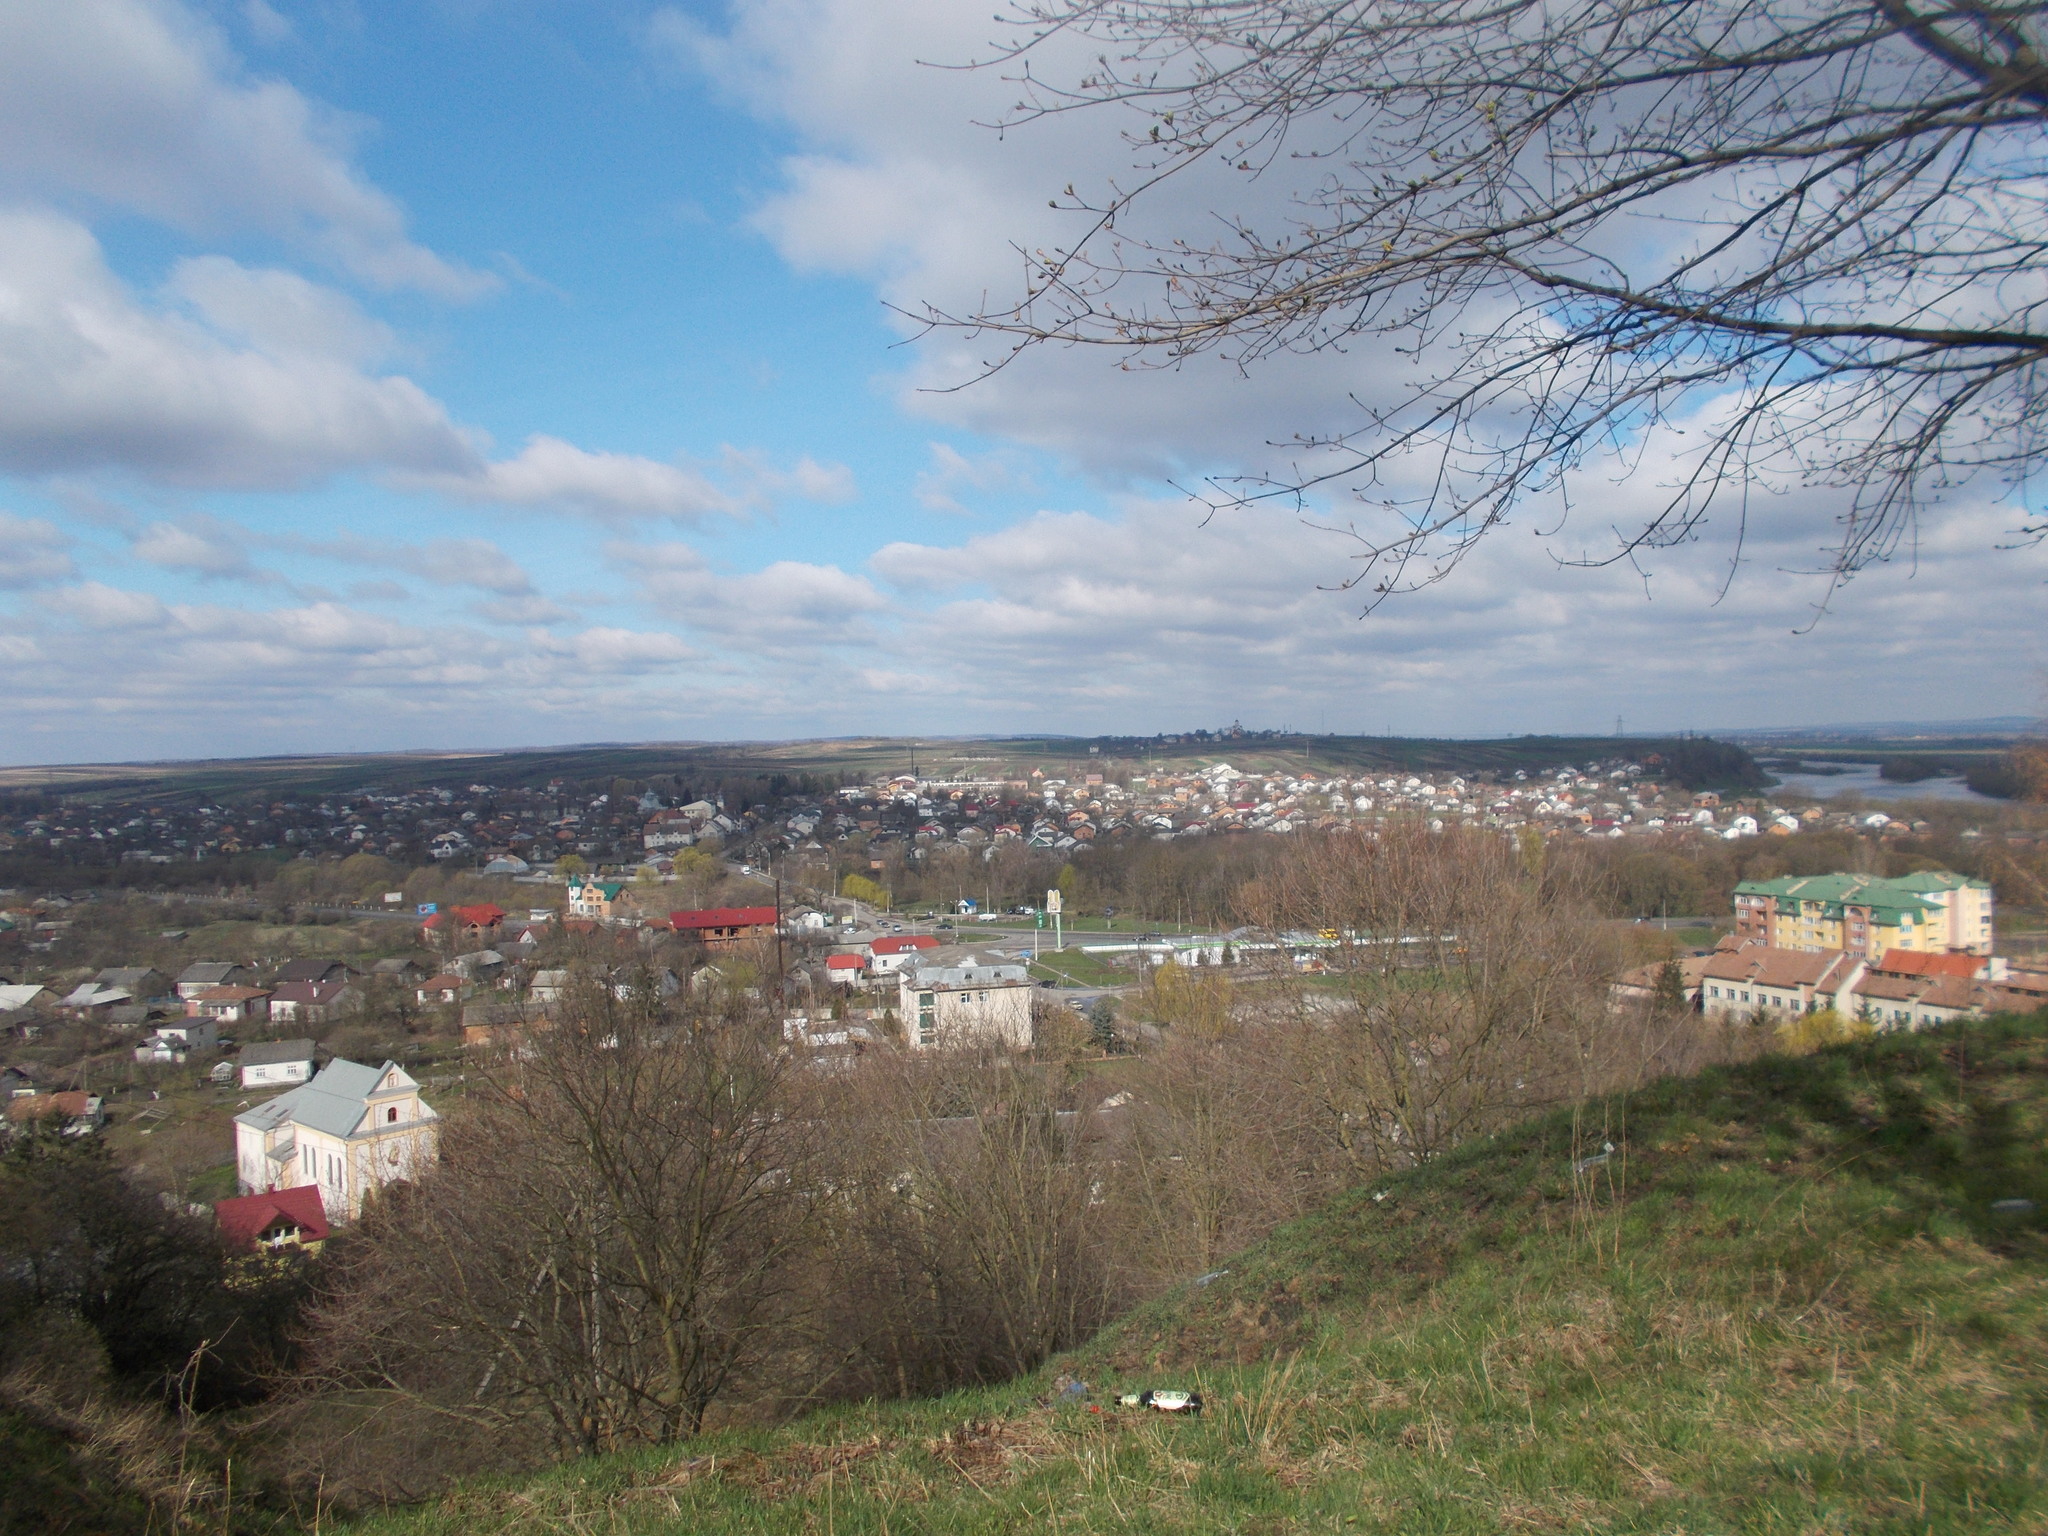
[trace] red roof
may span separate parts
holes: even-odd
[[[325,1240],[331,1233],[317,1186],[303,1186],[222,1200],[213,1206],[220,1233],[234,1247],[254,1250],[263,1234],[285,1224],[297,1229],[301,1243]]]
[[[89,1108],[89,1095],[81,1091],[67,1091],[57,1093],[18,1096],[7,1101],[5,1108],[8,1119],[17,1123],[48,1118],[76,1119],[85,1115]]]
[[[1986,969],[1986,961],[1979,957],[1963,954],[1930,953],[1890,948],[1874,969],[1892,975],[1936,977],[1941,976],[1975,979]]]
[[[499,925],[506,916],[505,910],[493,903],[485,903],[480,905],[458,906],[451,909],[454,916],[465,925],[479,927],[490,927]]]
[[[863,969],[865,964],[861,956],[854,954],[835,954],[827,957],[826,962],[827,969]]]
[[[876,938],[869,947],[875,955],[891,955],[911,951],[937,948],[940,944],[935,937],[924,935],[907,935]]]
[[[713,928],[774,927],[777,922],[777,909],[772,906],[748,907],[674,911],[670,915],[671,926],[678,932]]]

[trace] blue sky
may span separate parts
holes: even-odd
[[[1859,579],[1817,627],[1811,566],[1834,511],[1818,492],[1775,497],[1736,544],[1725,526],[1647,570],[1568,570],[1558,560],[1653,496],[1655,471],[1584,477],[1575,525],[1522,519],[1444,584],[1359,618],[1345,539],[1280,512],[1204,518],[1170,482],[1275,466],[1271,441],[1332,424],[1393,362],[1367,353],[1307,360],[1247,380],[1220,366],[1130,374],[1097,355],[1046,353],[977,385],[971,343],[913,336],[890,310],[1014,291],[1017,246],[1061,237],[1048,196],[1128,168],[1114,121],[1074,119],[1002,137],[984,128],[1015,94],[1000,72],[930,68],[975,56],[993,33],[986,5],[923,0],[584,1],[0,0],[0,760],[17,763],[318,750],[906,732],[1160,730],[1216,722],[1455,733],[1697,726],[2020,713],[2040,707],[2047,558],[1998,550],[2017,519],[1986,492],[1965,491],[1924,520],[1913,556]]]

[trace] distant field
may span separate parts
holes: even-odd
[[[780,742],[611,744],[495,751],[436,751],[0,768],[0,787],[149,796],[155,794],[231,795],[256,791],[318,795],[373,786],[404,791],[466,779],[512,787],[672,774],[690,778],[779,772],[842,775],[857,782],[915,770],[926,777],[1021,778],[1040,768],[1050,777],[1091,771],[1194,768],[1224,761],[1252,772],[1421,772],[1501,775],[1673,749],[1680,743],[1652,738],[1528,736],[1482,740],[1315,735],[1168,743],[1149,738],[1052,736],[939,740],[867,737]]]

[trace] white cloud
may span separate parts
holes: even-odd
[[[782,183],[753,210],[752,221],[793,266],[868,278],[889,305],[916,315],[927,303],[957,315],[1023,296],[1028,252],[1061,248],[1085,234],[1090,217],[1048,208],[1070,185],[1097,203],[1132,175],[1135,153],[1118,131],[1136,122],[1111,110],[1079,113],[996,132],[1019,96],[1015,67],[939,68],[987,58],[1002,29],[983,11],[942,0],[735,0],[729,30],[714,34],[671,8],[649,25],[649,45],[798,135],[802,146],[782,160]],[[1378,347],[1295,358],[1247,377],[1223,356],[1200,356],[1172,369],[1123,368],[1121,355],[1099,348],[1039,349],[982,378],[1006,350],[1002,339],[941,330],[917,341],[899,399],[906,410],[964,428],[1049,450],[1114,480],[1260,468],[1282,472],[1300,453],[1285,446],[1298,432],[1326,433],[1360,424],[1354,398],[1379,396],[1415,366]],[[1285,168],[1256,182],[1206,167],[1157,189],[1143,216],[1122,228],[1224,229],[1226,212],[1284,213],[1289,195]],[[1055,41],[1035,57],[1040,70],[1086,64],[1072,47]]]
[[[740,516],[789,497],[816,502],[844,501],[855,492],[851,472],[841,465],[823,465],[805,455],[788,469],[776,469],[761,454],[728,448],[721,457],[722,484],[702,468],[630,455],[582,449],[553,436],[536,435],[512,458],[482,464],[462,472],[403,477],[402,481],[461,501],[567,510],[621,526],[644,518],[696,523],[712,516]]]
[[[195,232],[254,231],[298,244],[364,280],[385,288],[414,288],[449,298],[470,298],[494,285],[494,279],[452,263],[408,239],[399,205],[365,179],[348,158],[356,126],[280,81],[245,78],[216,30],[175,0],[65,0],[57,5],[17,0],[0,7],[0,193],[89,197]],[[253,6],[248,15],[260,32],[269,7]]]
[[[0,589],[21,589],[63,580],[75,574],[76,567],[70,552],[72,539],[48,520],[27,518],[0,510]]]
[[[690,659],[695,653],[676,636],[658,632],[636,631],[613,627],[596,627],[565,637],[545,637],[541,643],[552,654],[571,659],[580,667],[608,674],[633,673],[669,667]]]
[[[616,542],[605,551],[612,564],[635,579],[646,602],[665,616],[723,642],[741,654],[762,650],[789,651],[866,642],[873,637],[872,618],[890,608],[888,601],[866,578],[831,565],[779,560],[756,572],[726,575],[714,571],[699,552],[685,544],[630,545]]]
[[[928,445],[930,463],[915,479],[912,495],[928,511],[965,516],[969,510],[959,498],[966,491],[987,492],[1030,484],[1028,477],[1021,472],[1012,455],[992,454],[970,458],[948,444],[934,441]]]
[[[131,548],[136,557],[158,567],[216,577],[247,577],[254,574],[245,545],[245,531],[215,519],[198,515],[178,522],[158,521],[141,529]]]
[[[507,598],[533,596],[533,583],[527,572],[498,546],[483,538],[437,540],[412,548],[398,547],[389,551],[390,562],[439,585],[467,585]]]
[[[216,333],[274,356],[311,355],[368,367],[389,357],[397,346],[390,328],[366,315],[347,296],[280,269],[250,269],[221,256],[200,256],[178,262],[165,286],[168,293],[190,303]]]
[[[573,622],[578,616],[574,613],[535,592],[480,601],[472,605],[471,611],[492,623],[520,627],[545,626]]]
[[[170,483],[242,488],[291,486],[352,467],[393,466],[419,473],[473,473],[476,451],[440,405],[406,378],[368,376],[346,361],[316,351],[272,352],[232,341],[180,314],[144,307],[107,269],[96,241],[83,226],[54,214],[0,211],[0,470],[44,473],[121,468]],[[215,297],[237,285],[209,267]]]
[[[60,589],[42,598],[42,606],[67,617],[86,629],[98,632],[132,630],[161,624],[169,617],[169,611],[161,600],[151,595],[115,588],[100,582],[92,581]]]
[[[552,436],[535,435],[516,456],[463,473],[446,473],[420,477],[418,483],[455,499],[515,506],[557,507],[607,519],[661,517],[688,520],[743,511],[745,502],[692,469],[635,456],[584,450]]]

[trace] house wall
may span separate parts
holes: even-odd
[[[913,1049],[955,1049],[993,1046],[1005,1049],[1028,1050],[1033,1042],[1031,1011],[1032,987],[1027,983],[966,988],[918,987],[907,976],[901,983],[900,1000],[907,1040]]]
[[[276,1086],[291,1086],[308,1081],[312,1075],[311,1061],[297,1061],[250,1066],[241,1068],[241,1084],[245,1087]]]

